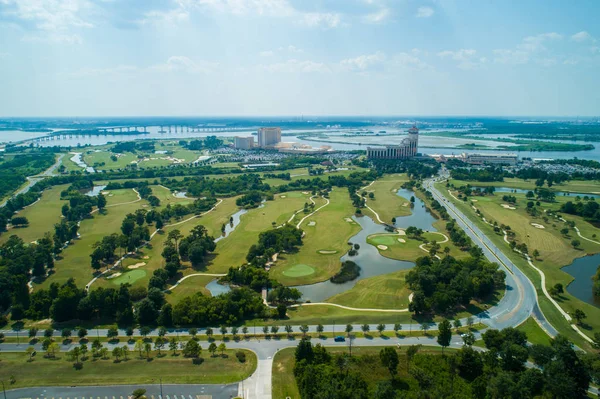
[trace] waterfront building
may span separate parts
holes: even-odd
[[[234,142],[234,147],[237,149],[242,149],[246,150],[251,149],[254,147],[254,139],[252,136],[248,137],[242,137],[236,136]]]
[[[418,150],[418,143],[419,131],[417,127],[413,126],[408,131],[408,136],[402,140],[400,145],[393,145],[382,147],[367,147],[367,159],[406,159],[416,157]]]
[[[518,158],[516,154],[473,154],[463,153],[463,158],[464,162],[473,165],[498,164],[509,165],[513,165],[517,164]]]
[[[258,146],[263,148],[268,147],[272,147],[281,142],[281,128],[277,127],[270,127],[266,128],[258,128]]]

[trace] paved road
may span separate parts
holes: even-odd
[[[106,386],[56,387],[47,387],[25,388],[6,391],[6,399],[127,399],[135,389],[142,388],[147,390],[146,394],[149,399],[226,399],[230,399],[237,396],[238,392],[238,384],[220,385],[195,385],[191,384],[183,385],[162,384],[162,397],[161,394],[161,387],[158,383],[153,385],[128,385]]]

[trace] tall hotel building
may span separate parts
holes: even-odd
[[[383,147],[367,147],[367,159],[405,159],[417,156],[419,131],[415,125],[408,130],[408,137],[403,139],[400,145],[387,146]]]
[[[267,128],[258,128],[258,147],[270,147],[275,145],[281,142],[281,128],[277,127],[271,127]]]

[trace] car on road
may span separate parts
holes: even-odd
[[[345,342],[345,337],[343,336],[336,336],[334,339],[335,342]]]

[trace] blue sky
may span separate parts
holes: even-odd
[[[0,0],[0,116],[192,115],[502,115],[598,116],[600,112],[600,1],[590,0],[567,1],[489,0],[157,0]]]

